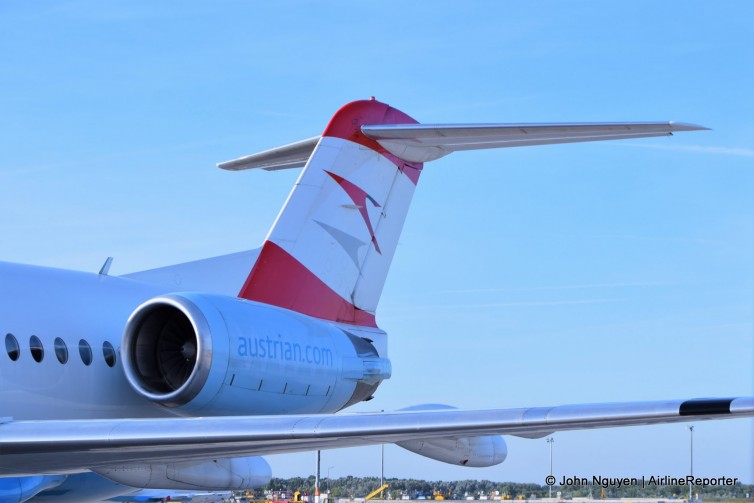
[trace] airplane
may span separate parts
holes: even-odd
[[[504,435],[539,439],[556,431],[754,417],[754,397],[712,398],[463,411],[444,405],[419,405],[396,411],[352,414],[338,412],[373,397],[380,384],[391,376],[387,334],[377,326],[376,310],[414,190],[427,163],[457,151],[661,136],[707,128],[676,122],[526,124],[422,124],[398,110],[373,98],[349,103],[335,113],[321,135],[219,164],[225,170],[304,168],[260,249],[242,252],[118,276],[109,276],[109,258],[98,274],[0,262],[0,328],[5,351],[0,358],[0,503],[95,501],[131,494],[138,489],[201,491],[242,490],[267,484],[272,474],[264,455],[390,443],[429,458],[461,466],[493,466],[507,459]]]

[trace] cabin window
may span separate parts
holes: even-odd
[[[79,342],[79,351],[82,362],[88,367],[92,362],[92,352],[91,348],[89,344],[86,340],[82,339]]]
[[[7,333],[5,339],[6,350],[9,357],[12,361],[17,361],[20,355],[20,347],[16,337],[9,333]]]
[[[68,359],[68,351],[67,346],[63,340],[59,337],[54,340],[54,348],[56,356],[59,362],[63,364],[67,363]]]
[[[106,364],[110,367],[114,367],[116,360],[116,353],[111,343],[105,341],[103,345],[103,353]]]
[[[44,349],[41,340],[36,336],[31,336],[29,343],[30,351],[33,359],[37,362],[41,362],[44,357]]]

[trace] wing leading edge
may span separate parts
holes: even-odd
[[[385,413],[197,418],[178,418],[60,421],[12,421],[0,425],[0,476],[21,476],[42,473],[66,472],[132,462],[178,461],[224,457],[273,454],[447,437],[501,434],[537,438],[560,431],[705,420],[754,417],[754,397],[569,405],[516,409],[403,411]]]

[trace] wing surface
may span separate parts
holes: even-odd
[[[718,419],[754,417],[754,397],[730,399],[706,399],[598,404],[566,405],[551,407],[481,410],[457,410],[403,411],[380,413],[200,418],[178,418],[60,421],[11,421],[0,425],[0,477],[71,471],[132,462],[180,461],[205,458],[272,454],[446,437],[500,434],[537,438],[559,431]]]

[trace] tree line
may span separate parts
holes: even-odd
[[[530,483],[508,482],[495,482],[486,480],[434,481],[412,479],[386,478],[385,483],[389,484],[385,497],[389,494],[391,499],[400,499],[404,494],[414,498],[421,496],[431,499],[435,491],[439,491],[447,499],[463,499],[467,496],[492,495],[497,491],[499,495],[512,499],[523,498],[528,499],[549,497],[549,486]],[[552,487],[553,495],[560,491],[562,497],[569,497],[620,498],[641,497],[652,498],[683,499],[688,497],[689,490],[688,486],[674,485],[630,485],[622,487],[609,487],[603,491],[601,486],[556,486]],[[362,498],[380,486],[380,479],[376,477],[346,477],[320,480],[320,492],[330,491],[334,498]],[[737,484],[728,486],[693,487],[694,493],[698,493],[700,498],[707,501],[717,499],[725,500],[736,499],[754,501],[754,484]],[[264,490],[314,493],[315,476],[282,479],[273,478]]]

